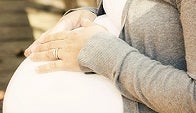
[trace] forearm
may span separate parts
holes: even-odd
[[[85,71],[90,71],[92,70],[97,73],[105,76],[109,78],[115,82],[120,89],[124,95],[130,99],[133,97],[137,100],[145,104],[149,107],[158,112],[165,112],[180,113],[178,112],[189,113],[196,112],[195,87],[195,80],[191,78],[183,71],[174,68],[170,66],[164,66],[159,62],[152,60],[145,56],[141,54],[136,50],[123,41],[107,33],[100,33],[90,39],[86,46],[82,49],[79,57],[79,61],[81,66],[81,69]]]
[[[195,34],[196,26],[196,20],[195,22],[196,16],[196,0],[182,0],[181,3],[181,10],[180,8],[181,16],[182,25],[183,29],[185,45],[186,53],[187,68],[189,73],[194,74],[195,79],[196,77],[196,47],[195,48],[196,42],[196,32]]]
[[[196,87],[195,86],[195,80],[189,77],[186,72],[173,68],[175,67],[169,66],[165,66],[161,64],[162,63],[150,59],[143,55],[138,52],[131,52],[124,60],[124,62],[121,68],[122,69],[120,74],[119,75],[119,84],[125,88],[132,95],[140,101],[149,107],[158,112],[163,113],[181,113],[179,112],[186,113],[192,113],[196,112],[196,107],[195,93],[194,91]]]

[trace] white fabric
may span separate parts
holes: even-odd
[[[121,22],[123,9],[127,0],[103,0],[103,6],[106,13],[106,14],[111,21],[112,23],[113,24],[114,24],[120,32],[121,28]]]
[[[102,15],[98,17],[95,19],[95,23],[97,23],[103,26],[109,30],[107,31],[109,31],[116,36],[118,36],[120,32],[121,28],[121,21],[123,9],[126,2],[126,0],[103,0],[103,6],[106,13],[105,15]]]
[[[3,113],[123,113],[123,107],[122,98],[119,92],[109,80],[100,75],[86,75],[80,72],[70,72],[62,71],[44,74],[37,74],[34,69],[39,65],[44,63],[38,63],[32,62],[27,58],[19,67],[13,76],[7,88],[4,101],[3,109]]]
[[[111,21],[108,17],[107,15],[102,15],[98,17],[93,21],[96,23],[103,26],[111,33],[116,36],[118,36],[120,32],[118,28],[117,30],[117,28]]]

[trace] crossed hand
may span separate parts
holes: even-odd
[[[94,23],[93,22],[92,20],[88,19],[82,19],[84,20],[80,21],[80,26],[73,28],[76,26],[72,25],[73,26],[65,28],[64,31],[61,27],[60,32],[56,32],[54,29],[42,35],[42,37],[34,42],[25,52],[25,56],[29,57],[31,60],[36,62],[43,61],[51,61],[47,64],[45,64],[38,67],[36,71],[40,73],[62,70],[71,71],[80,71],[80,70],[77,58],[81,49],[82,48],[83,48],[88,39],[98,32],[103,32],[107,30],[105,28]],[[68,30],[66,29],[68,28],[72,28],[72,30]],[[61,23],[56,26],[62,25],[60,26],[64,25]],[[60,27],[56,27],[57,30]]]

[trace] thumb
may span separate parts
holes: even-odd
[[[94,25],[94,22],[93,21],[86,18],[85,19],[81,19],[80,23],[80,27],[88,27]]]

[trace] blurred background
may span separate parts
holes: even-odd
[[[0,113],[2,113],[2,108],[3,94],[6,89],[8,83],[14,72],[18,66],[24,59],[25,58],[23,54],[25,49],[36,39],[44,32],[50,28],[53,27],[66,11],[72,8],[74,8],[86,6],[95,6],[96,8],[96,0],[0,0]]]

